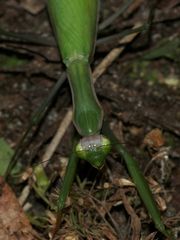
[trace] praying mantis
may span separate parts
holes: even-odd
[[[55,31],[59,48],[62,56],[62,60],[65,64],[71,89],[73,100],[73,107],[74,111],[73,116],[73,122],[79,134],[83,137],[77,145],[76,150],[79,157],[90,162],[93,167],[100,168],[103,166],[106,155],[110,152],[110,141],[104,136],[99,134],[102,127],[103,117],[103,112],[94,90],[92,79],[92,75],[90,66],[90,62],[93,55],[95,44],[98,15],[99,1],[93,0],[83,1],[85,0],[77,1],[62,1],[54,0],[52,1],[48,1],[48,5],[50,14]]]
[[[89,162],[94,167],[98,169],[102,168],[105,162],[106,157],[111,149],[111,142],[117,142],[117,140],[108,127],[103,128],[103,110],[98,100],[94,89],[90,64],[94,53],[97,30],[99,4],[99,0],[48,0],[48,9],[51,21],[56,37],[57,42],[63,62],[66,68],[71,89],[73,101],[73,122],[75,127],[81,138],[80,140],[74,142],[72,152],[62,186],[60,195],[57,203],[58,207],[56,228],[54,234],[58,229],[62,210],[76,171],[77,163],[77,159],[81,158]],[[137,188],[138,192],[155,224],[156,228],[168,238],[173,240],[173,237],[168,229],[164,225],[159,211],[157,208],[148,185],[145,180],[136,162],[125,149],[124,147],[117,143],[115,146],[116,151],[122,155],[127,166],[129,172]]]
[[[91,60],[94,52],[97,29],[99,2],[98,0],[48,0],[48,8],[50,17],[55,33],[57,42],[61,55],[63,63],[65,64],[71,89],[73,101],[73,122],[76,129],[82,137],[78,143],[74,147],[77,157],[81,158],[90,162],[93,167],[100,169],[104,164],[105,159],[111,148],[111,141],[106,137],[100,133],[102,128],[103,120],[103,112],[94,90],[90,65]],[[166,229],[161,219],[161,217],[148,186],[136,163],[132,159],[122,146],[118,145],[116,150],[121,153],[124,158],[131,176],[137,186],[138,191],[144,202],[148,210],[150,215],[154,221],[157,229],[172,240],[173,238],[169,230]],[[67,175],[71,167],[73,168],[75,157],[72,156],[71,166],[67,171]],[[116,140],[113,135],[105,131],[111,140]],[[59,209],[61,211],[63,198],[61,198],[59,202]],[[69,182],[65,175],[65,182]]]
[[[63,63],[65,64],[71,89],[73,101],[73,122],[77,131],[82,137],[79,142],[75,144],[74,149],[78,157],[88,161],[94,167],[100,169],[104,164],[105,159],[111,148],[111,141],[101,133],[103,121],[103,112],[94,90],[92,79],[92,75],[90,66],[90,62],[93,56],[97,31],[98,14],[99,4],[99,0],[48,0],[48,8],[50,17],[55,33],[57,42],[61,55]],[[132,159],[122,146],[118,145],[116,150],[121,153],[125,160],[130,174],[133,179],[142,198],[158,230],[171,239],[173,238],[169,230],[165,228],[160,215],[148,186],[137,165]],[[113,135],[106,131],[105,130],[106,135],[112,140],[116,140]],[[59,209],[61,211],[63,198],[61,198],[59,202]],[[75,164],[71,160],[71,165],[69,169],[67,169],[67,176],[69,171]],[[65,175],[65,185],[68,180]],[[72,156],[72,160],[74,161],[76,156]]]

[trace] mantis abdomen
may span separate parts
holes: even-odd
[[[80,135],[85,136],[93,135],[98,133],[102,126],[103,112],[97,99],[92,82],[92,76],[90,66],[90,60],[93,54],[96,35],[98,8],[98,0],[49,0],[49,9],[54,12],[51,15],[53,24],[58,22],[58,24],[54,24],[54,26],[61,54],[63,61],[67,68],[68,77],[71,87],[73,99],[73,120],[76,128]]]

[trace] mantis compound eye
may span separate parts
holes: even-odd
[[[91,135],[93,136],[84,137],[81,139],[80,140],[76,147],[76,152],[78,157],[89,162],[92,166],[98,169],[102,168],[104,164],[106,157],[110,151],[111,149],[111,144],[109,140],[105,136],[101,135]]]

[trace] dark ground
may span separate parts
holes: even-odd
[[[178,239],[178,225],[180,218],[180,160],[180,66],[180,2],[175,1],[159,1],[153,11],[154,15],[153,23],[149,32],[145,31],[137,36],[134,41],[128,45],[123,53],[107,70],[103,76],[99,78],[96,84],[96,91],[104,109],[105,115],[114,130],[132,155],[137,159],[142,170],[148,179],[163,216],[164,222],[171,227]],[[5,139],[14,149],[27,127],[33,113],[41,104],[48,94],[51,88],[65,70],[59,59],[58,51],[53,42],[53,38],[44,1],[22,0],[23,1],[8,0],[1,1],[0,16],[0,121],[0,137]],[[74,184],[64,213],[64,220],[57,239],[133,239],[133,229],[131,229],[132,216],[128,211],[128,207],[132,205],[134,214],[141,220],[141,231],[142,239],[166,239],[159,234],[154,235],[155,229],[144,208],[131,182],[126,185],[124,181],[129,178],[123,160],[113,151],[108,157],[106,166],[99,172],[92,169],[88,164],[82,163],[78,170],[79,177]],[[31,164],[41,161],[41,157],[47,145],[55,134],[59,123],[63,118],[67,109],[71,104],[71,96],[67,80],[62,86],[53,106],[37,131],[21,161],[27,165],[25,181],[22,177],[10,184],[19,197],[24,187],[32,181],[29,173]],[[54,222],[54,216],[47,206],[34,190],[24,204],[26,211],[33,226],[42,237],[48,240],[48,233]],[[106,29],[99,33],[98,37],[108,36],[132,27],[135,22],[146,22],[151,7],[148,1],[134,1],[123,15],[117,19]],[[48,166],[47,170],[49,175],[57,171],[56,176],[46,195],[47,199],[51,199],[55,187],[58,183],[58,177],[63,171],[63,160],[68,158],[72,135],[72,126],[68,130]],[[101,61],[110,50],[118,46],[118,38],[107,43],[99,45],[96,49],[93,68]],[[101,21],[111,15],[124,2],[120,0],[112,0],[102,2],[100,17]],[[124,187],[120,186],[119,180],[123,181]],[[11,33],[22,33],[15,35]]]

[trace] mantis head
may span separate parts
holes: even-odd
[[[102,135],[90,135],[92,136],[88,136],[81,138],[79,142],[76,147],[76,152],[78,157],[89,162],[92,166],[98,169],[100,169],[103,167],[106,157],[109,153],[111,149],[111,144],[109,140],[109,139]]]

